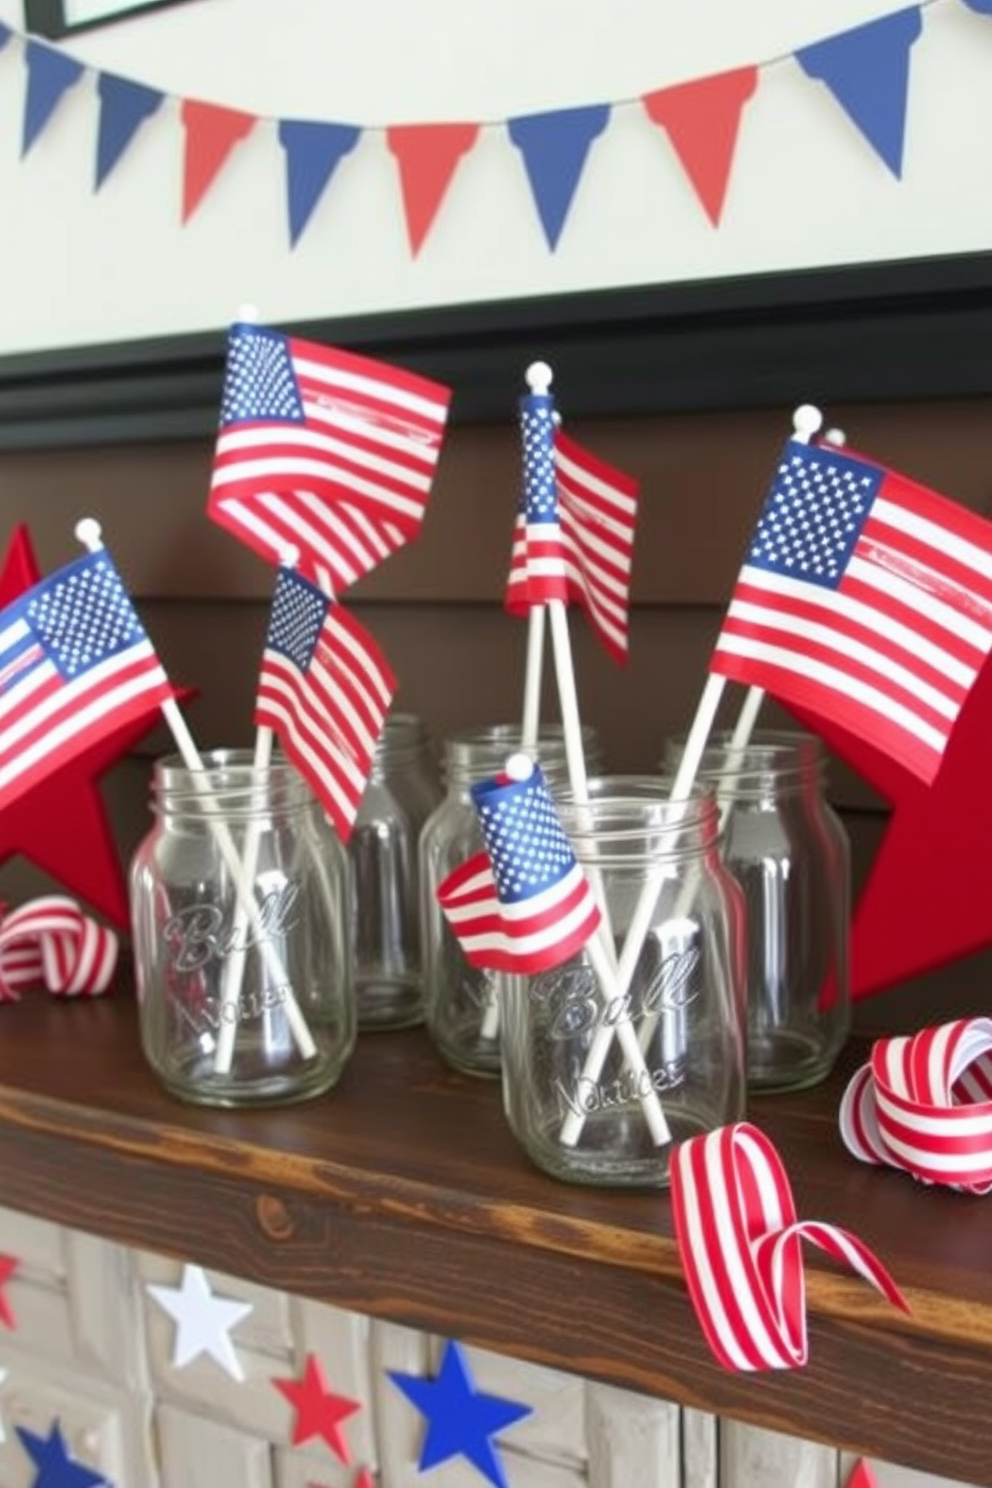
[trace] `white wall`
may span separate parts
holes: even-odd
[[[899,8],[897,0],[762,0],[350,0],[199,0],[68,39],[63,46],[91,68],[114,71],[174,94],[143,128],[100,193],[93,193],[97,108],[94,70],[69,94],[26,160],[19,159],[25,69],[19,39],[0,52],[0,354],[222,327],[246,300],[271,322],[833,264],[981,250],[992,247],[992,210],[987,143],[992,137],[992,21],[955,0],[931,0],[913,53],[903,180],[894,179],[822,85],[805,78],[790,51]],[[546,244],[519,155],[499,125],[514,114],[632,98],[666,84],[783,56],[764,71],[747,110],[722,225],[710,226],[666,141],[636,102],[617,110],[591,154],[556,253]],[[449,119],[494,120],[462,165],[420,256],[410,258],[393,160],[376,125]],[[283,157],[275,132],[280,117],[344,121],[370,129],[336,174],[295,251],[288,244]],[[202,98],[264,116],[185,228],[180,225],[182,140],[178,98]],[[22,0],[0,0],[0,19],[23,29]]]

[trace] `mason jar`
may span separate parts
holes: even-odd
[[[437,901],[437,889],[449,874],[483,849],[483,839],[469,789],[474,782],[496,775],[520,744],[520,725],[496,724],[459,731],[443,742],[443,773],[447,793],[424,826],[420,840],[420,918],[424,976],[425,1024],[433,1045],[448,1064],[466,1073],[498,1077],[500,1070],[500,1018],[496,973],[470,966]],[[540,732],[535,752],[552,795],[569,784],[563,728],[549,723]],[[596,730],[582,726],[582,745],[588,771],[600,771],[602,762]]]
[[[720,857],[718,811],[712,790],[696,787],[685,801],[670,801],[671,781],[662,777],[614,777],[591,779],[589,804],[558,798],[561,822],[605,912],[597,943],[553,970],[530,976],[500,974],[503,1102],[510,1127],[534,1164],[553,1177],[582,1184],[658,1188],[668,1185],[672,1144],[742,1118],[745,1104],[744,1027],[744,911],[742,894]]]
[[[355,1042],[355,1019],[349,927],[349,873],[343,847],[305,781],[289,763],[277,757],[265,769],[254,767],[250,752],[234,750],[205,754],[202,769],[190,770],[177,755],[155,763],[151,799],[156,823],[133,855],[128,882],[141,1042],[146,1059],[166,1088],[181,1099],[204,1105],[249,1107],[318,1096],[336,1084]]]
[[[826,756],[817,736],[789,730],[755,732],[744,748],[733,750],[729,733],[713,734],[702,756],[697,778],[713,787],[725,822],[724,853],[728,865],[743,888],[748,919],[747,1032],[748,1084],[755,1091],[795,1090],[816,1084],[830,1072],[851,1027],[849,956],[851,880],[849,841],[845,829],[826,799]],[[662,767],[672,769],[680,759],[684,740],[668,741]]]
[[[421,719],[410,713],[389,714],[376,746],[369,781],[361,801],[348,847],[353,879],[353,930],[358,1030],[395,1029],[423,1022],[424,999],[420,944],[418,843],[422,827],[442,797],[439,766],[431,736]]]

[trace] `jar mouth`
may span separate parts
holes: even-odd
[[[755,731],[746,744],[734,747],[732,731],[728,730],[712,732],[700,757],[696,778],[724,794],[731,784],[735,795],[751,797],[764,795],[776,790],[796,788],[804,781],[815,780],[818,784],[826,774],[827,763],[822,743],[816,735],[802,730],[768,729]],[[660,768],[669,770],[677,767],[682,757],[686,741],[685,736],[667,741]]]
[[[675,777],[660,774],[653,776],[599,776],[588,780],[588,801],[579,801],[572,792],[564,791],[555,799],[562,825],[579,854],[587,849],[599,855],[612,849],[629,852],[639,846],[654,855],[679,854],[711,845],[717,839],[719,826],[715,794],[709,783],[697,782],[687,795],[676,801],[670,796]]]
[[[203,769],[191,769],[179,753],[162,757],[155,761],[153,775],[155,809],[179,813],[188,811],[200,817],[270,809],[275,803],[284,808],[307,805],[314,799],[306,781],[289,759],[278,751],[274,753],[268,766],[256,765],[253,751],[243,748],[218,748],[200,752]]]
[[[466,784],[497,774],[503,770],[509,757],[521,751],[521,725],[505,722],[464,729],[451,734],[444,740],[444,771],[448,782]],[[534,753],[550,783],[557,787],[567,775],[567,759],[563,726],[559,724],[541,725]],[[592,726],[583,725],[581,731],[583,753],[587,766],[599,767],[600,759],[597,732]]]

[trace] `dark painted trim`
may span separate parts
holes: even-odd
[[[560,403],[572,418],[792,405],[800,401],[890,401],[988,395],[992,390],[992,252],[972,255],[477,304],[303,323],[288,329],[431,374],[454,388],[452,419],[465,424],[511,419],[527,363],[538,358],[551,362]],[[222,379],[224,335],[216,332],[0,357],[0,450],[201,438],[215,429]]]

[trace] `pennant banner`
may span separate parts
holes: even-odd
[[[342,159],[357,148],[364,134],[381,135],[397,164],[400,206],[412,257],[420,254],[436,224],[459,167],[485,132],[501,131],[518,152],[548,250],[557,252],[594,144],[620,109],[637,108],[652,125],[666,132],[691,194],[714,229],[721,226],[747,107],[764,72],[795,61],[808,79],[825,87],[876,157],[897,180],[902,179],[912,48],[923,31],[923,4],[904,8],[767,61],[647,91],[643,95],[499,120],[361,125],[350,121],[267,119],[214,102],[177,98],[185,137],[181,222],[188,225],[239,144],[262,122],[274,126],[284,153],[289,245],[294,249],[313,219]],[[142,83],[97,71],[98,123],[94,190],[99,190],[134,141],[141,124],[159,111],[166,94]],[[27,73],[21,154],[26,157],[48,125],[64,95],[89,69],[61,49],[0,26],[0,49],[19,34]],[[992,0],[960,0],[973,13],[992,17]],[[923,0],[927,6],[959,0]]]

